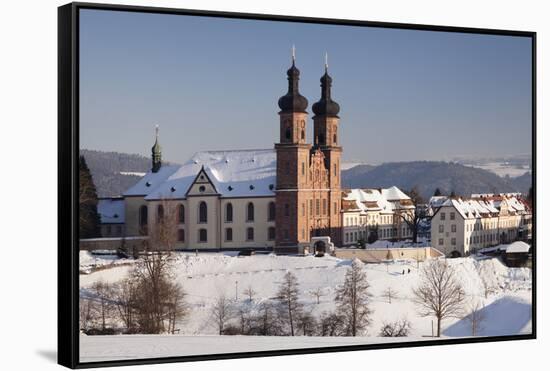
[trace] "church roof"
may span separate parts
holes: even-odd
[[[100,222],[103,224],[123,224],[125,221],[125,206],[123,198],[98,198],[97,210],[100,217]]]
[[[162,166],[158,173],[147,173],[140,182],[128,190],[124,195],[135,195],[139,193],[149,200],[154,200],[168,198],[185,198],[189,189],[195,180],[199,172],[203,169],[221,197],[258,197],[275,195],[276,175],[276,154],[274,149],[261,149],[259,150],[207,151],[196,153],[191,159],[181,166]]]

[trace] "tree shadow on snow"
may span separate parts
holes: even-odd
[[[525,328],[531,322],[532,305],[514,297],[506,296],[495,301],[482,309],[484,319],[476,336],[496,336],[515,335],[525,333]],[[466,316],[444,330],[443,335],[451,337],[457,337],[472,336],[471,323]]]

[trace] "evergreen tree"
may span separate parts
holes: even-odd
[[[88,238],[97,237],[100,235],[99,230],[100,218],[97,209],[97,205],[98,201],[96,189],[89,169],[83,156],[79,156],[79,238]]]
[[[434,193],[433,196],[441,196],[442,194],[441,190],[438,188],[436,188]]]

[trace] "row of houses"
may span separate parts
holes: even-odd
[[[431,241],[433,247],[450,256],[459,256],[468,255],[486,247],[510,243],[517,240],[530,240],[532,233],[532,210],[527,201],[518,193],[505,193],[501,194],[475,194],[468,198],[454,197],[431,197],[429,204],[431,219]]]
[[[431,221],[431,246],[449,256],[463,256],[487,247],[508,243],[518,240],[530,240],[532,231],[532,212],[528,203],[518,194],[475,194],[468,198],[440,196],[430,198],[428,216]],[[232,249],[245,248],[270,249],[274,247],[275,233],[275,208],[274,199],[268,197],[253,200],[238,198],[229,198],[217,203],[189,202],[179,201],[175,207],[177,221],[174,226],[177,230],[177,249]],[[413,232],[408,223],[413,216],[415,206],[409,196],[396,187],[384,189],[351,189],[342,191],[342,235],[344,248],[378,240],[411,240]],[[103,237],[117,237],[148,234],[144,228],[159,218],[159,211],[164,214],[169,206],[159,200],[137,207],[132,199],[120,198],[99,199],[98,209],[101,219],[101,233]],[[130,234],[126,225],[126,209],[138,209],[138,221],[130,226]],[[186,210],[195,207],[196,211]],[[216,230],[222,231],[218,236]]]

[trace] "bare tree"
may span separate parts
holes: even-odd
[[[156,251],[144,254],[142,258],[136,265],[132,273],[132,278],[136,286],[136,305],[137,319],[141,331],[145,333],[161,333],[166,331],[170,331],[170,324],[173,328],[175,321],[185,315],[184,291],[180,284],[174,281],[172,270],[172,261],[170,258],[170,254]],[[168,326],[164,323],[168,320]]]
[[[150,242],[154,251],[162,250],[170,252],[174,250],[178,237],[177,233],[179,221],[179,214],[175,203],[163,198],[157,206],[156,211],[155,220],[156,222],[151,232],[151,240]]]
[[[363,265],[359,260],[354,260],[351,266],[346,272],[344,284],[336,290],[337,312],[345,318],[346,333],[352,336],[356,336],[365,330],[370,322],[370,317],[371,311],[368,304],[369,298],[369,294],[368,290],[370,286],[367,280]]]
[[[388,300],[389,305],[390,304],[392,303],[392,299],[397,298],[398,292],[391,287],[388,287],[388,288],[384,290],[384,298],[385,296]]]
[[[97,304],[92,307],[96,312],[95,317],[99,319],[101,331],[106,331],[108,319],[110,320],[113,309],[113,303],[111,299],[112,291],[110,284],[102,281],[95,281],[91,287],[91,291],[94,296],[93,300]]]
[[[225,295],[221,294],[223,295],[218,296],[212,308],[211,313],[217,327],[219,335],[223,335],[226,326],[228,322],[232,316],[232,308],[230,300],[227,299]]]
[[[418,240],[418,233],[421,225],[423,221],[430,221],[438,212],[440,208],[435,209],[432,215],[429,215],[428,210],[425,205],[424,200],[420,194],[418,189],[415,185],[411,190],[407,192],[410,198],[411,198],[411,202],[414,207],[413,211],[405,210],[399,211],[397,212],[399,216],[407,225],[412,232],[412,242],[417,244]]]
[[[319,304],[320,304],[320,298],[325,295],[323,289],[319,287],[315,289],[311,291],[310,290],[310,295],[316,298],[316,303]]]
[[[247,296],[250,302],[252,302],[255,295],[257,294],[256,291],[255,292],[250,284],[243,292],[243,295]]]
[[[79,301],[79,325],[81,330],[85,332],[88,331],[93,324],[94,320],[94,313],[96,313],[96,309],[94,307],[94,302],[88,298],[83,298],[81,297]]]
[[[421,316],[435,316],[437,320],[437,337],[441,336],[441,322],[445,319],[454,317],[458,318],[462,315],[465,295],[462,285],[457,279],[454,269],[443,260],[433,260],[423,266],[420,273],[421,281],[418,287],[413,289],[414,301],[419,307],[419,312]]]
[[[239,327],[240,329],[240,334],[244,335],[248,335],[250,332],[252,327],[253,321],[253,319],[250,307],[246,305],[241,305],[237,311]]]
[[[176,325],[177,321],[183,318],[187,315],[188,311],[188,307],[185,298],[186,294],[182,286],[171,284],[170,295],[166,299],[165,303],[166,311],[166,316],[168,320],[168,328],[169,332],[173,334],[176,333]]]
[[[319,321],[318,330],[318,334],[321,336],[342,336],[346,335],[345,330],[345,317],[336,312],[324,312],[321,316]]]
[[[380,331],[379,336],[384,337],[407,337],[410,331],[411,327],[410,322],[406,318],[401,320],[393,322],[384,322],[382,326]]]
[[[277,298],[282,306],[282,314],[288,321],[291,336],[294,336],[295,320],[302,308],[302,304],[298,301],[299,293],[299,287],[297,277],[290,271],[283,276],[283,281],[279,287]]]
[[[137,297],[136,290],[136,285],[134,281],[128,278],[127,278],[120,281],[113,286],[113,298],[119,319],[123,323],[126,328],[127,332],[134,332],[136,325],[135,321],[136,301]]]
[[[280,335],[282,334],[281,324],[278,317],[275,305],[270,301],[265,301],[260,304],[257,316],[253,320],[253,330],[254,334],[265,336],[269,336]]]
[[[309,313],[303,311],[298,314],[297,319],[297,330],[305,336],[313,336],[317,329],[317,322],[314,316]]]
[[[470,324],[471,330],[471,336],[478,336],[480,331],[483,329],[483,323],[485,320],[485,312],[483,309],[483,304],[477,301],[470,303],[468,309],[468,313],[466,318]]]

